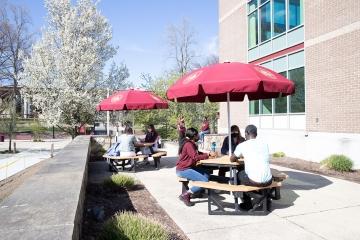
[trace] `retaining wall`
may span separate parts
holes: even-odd
[[[33,239],[40,240],[57,239],[61,240],[74,239],[79,239],[81,231],[81,225],[83,210],[83,205],[85,194],[87,179],[87,164],[89,156],[90,146],[90,136],[78,136],[53,158],[46,161],[41,169],[13,192],[10,196],[0,203],[0,239],[17,239],[28,240]]]

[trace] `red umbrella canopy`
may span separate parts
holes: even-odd
[[[167,91],[167,96],[169,100],[175,100],[179,102],[204,102],[207,96],[211,102],[223,102],[227,101],[227,93],[230,93],[230,101],[243,101],[245,96],[248,95],[249,100],[254,100],[272,98],[293,94],[295,91],[294,83],[281,75],[271,70],[257,65],[233,62],[231,63],[225,63],[215,64],[195,70],[185,75],[174,83]]]
[[[127,90],[123,90],[117,92],[105,99],[101,101],[99,105],[95,108],[99,111],[107,111],[128,110],[138,110],[161,109],[165,109],[169,107],[167,101],[149,91],[138,89],[129,89]]]

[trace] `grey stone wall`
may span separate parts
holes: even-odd
[[[76,138],[53,158],[46,161],[41,169],[18,188],[7,198],[0,205],[0,239],[19,239],[26,240],[35,239],[40,240],[57,239],[61,240],[72,239],[79,239],[81,231],[81,225],[87,178],[87,164],[90,147],[90,136],[80,136]]]

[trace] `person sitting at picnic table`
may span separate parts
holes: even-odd
[[[237,145],[245,141],[245,138],[242,137],[241,134],[239,127],[236,125],[232,125],[230,131],[231,129],[231,145],[232,153],[233,153]],[[229,153],[229,139],[227,135],[224,140],[221,149],[221,154],[226,155],[230,154]],[[221,167],[220,166],[218,176],[226,177],[225,176],[227,171],[229,171],[229,168]]]
[[[124,132],[124,133],[119,136],[118,141],[120,144],[118,149],[120,150],[120,157],[131,157],[136,156],[135,146],[136,147],[142,147],[146,146],[142,143],[137,141],[136,137],[135,136],[131,127],[127,126],[126,125]]]
[[[207,159],[210,157],[216,157],[216,152],[204,153],[198,152],[196,143],[199,139],[198,131],[194,128],[190,128],[186,130],[185,137],[186,137],[183,142],[179,149],[179,157],[176,164],[176,172],[177,176],[191,180],[196,181],[202,181],[207,182],[209,178],[209,173],[205,169],[201,167],[196,165],[199,160]],[[193,186],[187,192],[180,195],[179,198],[187,206],[192,206],[194,205],[190,200],[191,195],[199,192],[202,188]]]
[[[200,140],[203,144],[204,142],[204,136],[205,134],[209,134],[210,132],[210,127],[208,119],[208,117],[204,117],[204,119],[202,123],[200,135]]]
[[[149,124],[147,130],[147,132],[145,136],[145,139],[139,140],[143,143],[152,143],[152,146],[146,146],[141,148],[141,152],[146,155],[153,154],[157,149],[157,143],[159,136],[153,124]]]
[[[245,185],[252,186],[263,187],[271,185],[272,181],[272,176],[269,164],[269,154],[268,145],[257,138],[257,130],[256,126],[252,125],[248,125],[245,130],[245,135],[246,141],[238,145],[237,146],[233,154],[230,158],[230,161],[233,162],[240,158],[244,158],[245,170],[238,172],[237,177],[241,185]],[[243,203],[239,204],[242,209],[248,210],[252,208],[251,198],[245,193],[243,195]]]
[[[241,136],[241,133],[239,127],[236,125],[232,125],[230,131],[231,129],[231,145],[232,153],[233,153],[237,145],[245,141],[245,138]],[[221,153],[224,155],[228,155],[229,153],[229,144],[228,135],[224,140],[221,149]]]

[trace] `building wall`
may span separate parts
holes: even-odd
[[[358,0],[340,1],[333,0],[329,1],[318,0],[304,1],[304,28],[305,82],[305,114],[261,116],[249,116],[248,101],[241,103],[231,103],[231,123],[239,125],[242,130],[249,123],[259,126],[259,137],[269,143],[270,152],[284,151],[287,156],[318,162],[332,154],[345,154],[353,160],[355,168],[360,168],[360,121],[360,52],[359,48],[360,38],[360,10]],[[219,0],[219,23],[220,27],[219,42],[219,49],[220,61],[239,61],[243,62],[252,61],[265,55],[254,55],[252,51],[248,56],[247,45],[247,20],[246,7],[247,1]],[[226,103],[220,103],[219,132],[227,132],[227,112]],[[288,42],[284,48],[292,46]],[[257,65],[263,62],[258,60]],[[295,124],[290,124],[294,120]]]
[[[350,133],[360,133],[360,126],[359,122],[360,114],[360,71],[360,52],[358,49],[360,41],[360,9],[358,1],[306,1],[304,14],[305,20],[305,58],[306,66],[305,70],[306,82],[306,131]]]
[[[230,61],[247,62],[247,28],[245,18],[246,20],[246,13],[247,1],[231,0],[219,0],[219,62],[225,62]],[[244,128],[248,122],[248,101],[246,100],[243,102],[233,102],[230,104],[231,112],[231,124],[237,124],[240,128]],[[220,103],[220,118],[218,124],[218,131],[221,133],[226,133],[228,125],[227,122],[227,103]]]

